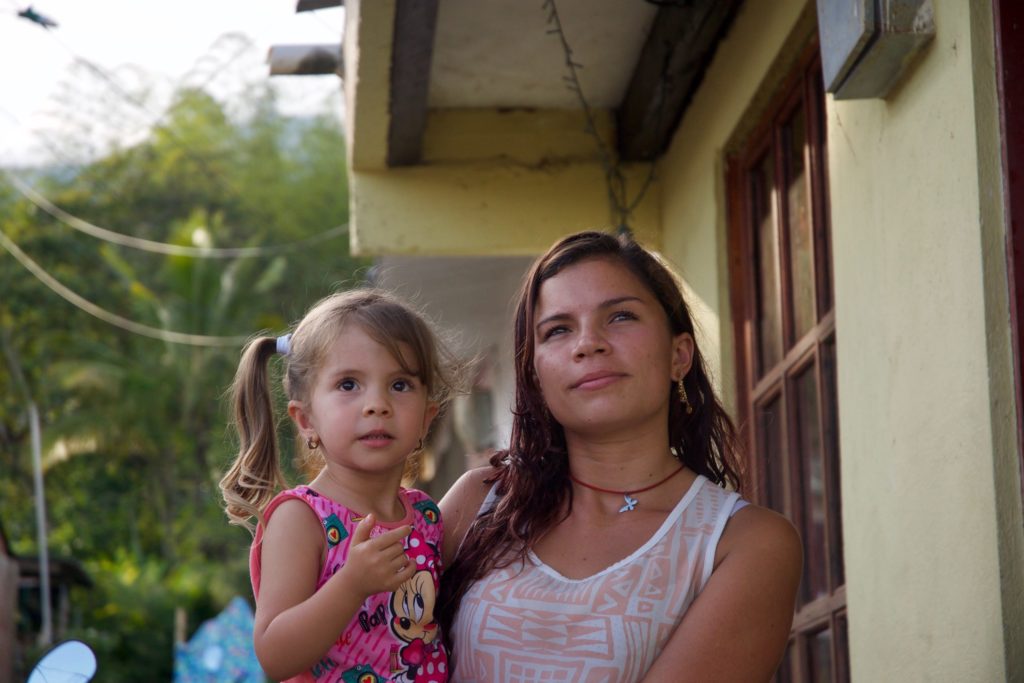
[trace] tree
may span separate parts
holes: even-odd
[[[98,651],[105,681],[170,679],[172,609],[186,606],[193,626],[218,611],[235,594],[248,595],[247,534],[226,524],[216,484],[234,449],[227,435],[223,395],[237,363],[239,346],[201,347],[174,344],[127,332],[95,318],[59,299],[7,254],[0,261],[0,324],[20,358],[44,422],[51,554],[79,558],[96,581],[96,589],[75,598],[85,607],[76,631]],[[279,115],[273,89],[263,86],[248,89],[241,119],[201,87],[182,88],[146,137],[79,166],[36,170],[34,183],[56,206],[95,225],[148,240],[184,246],[257,246],[297,242],[347,222],[343,140],[337,119],[327,113],[304,121]],[[259,258],[203,259],[130,250],[81,235],[0,183],[0,228],[24,253],[71,290],[111,312],[150,327],[217,336],[249,335],[263,329],[281,331],[314,301],[341,283],[356,283],[367,263],[349,256],[346,235]],[[18,554],[35,552],[25,410],[8,373],[0,374],[0,516]]]

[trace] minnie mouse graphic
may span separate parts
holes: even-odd
[[[390,623],[392,632],[406,644],[399,651],[399,659],[406,668],[399,679],[411,683],[444,683],[447,679],[447,656],[438,639],[438,626],[434,614],[440,570],[440,562],[437,548],[426,541],[420,532],[413,530],[407,540],[407,554],[416,564],[416,573],[392,594],[391,605],[392,618]]]

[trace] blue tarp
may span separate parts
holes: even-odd
[[[246,600],[236,596],[218,616],[203,623],[188,643],[175,647],[174,683],[265,683],[265,678],[256,658],[253,643],[253,614]]]

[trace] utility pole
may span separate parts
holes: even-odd
[[[47,530],[41,452],[41,435],[39,415],[35,402],[29,400],[29,412],[33,461],[33,474],[37,531],[37,539],[39,554],[41,602],[42,612],[42,627],[39,636],[39,644],[46,647],[50,646],[53,638],[52,615]]]
[[[42,614],[42,625],[38,640],[39,645],[47,647],[52,643],[53,636],[49,562],[41,449],[41,435],[39,413],[15,353],[10,343],[6,328],[0,327],[0,338],[9,367],[27,402],[30,426],[33,463],[33,474],[40,584],[40,602]]]

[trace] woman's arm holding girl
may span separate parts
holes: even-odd
[[[323,527],[307,505],[299,500],[287,500],[276,509],[265,530],[261,550],[261,578],[254,625],[254,643],[257,656],[266,673],[274,680],[282,680],[308,670],[324,655],[355,616],[367,597],[378,592],[392,591],[415,573],[415,565],[407,560],[401,541],[411,530],[407,526],[392,530],[371,539],[369,535],[375,523],[372,515],[365,517],[354,530],[346,563],[317,591],[317,578],[320,574],[325,542]]]
[[[797,532],[787,519],[766,508],[749,506],[735,513],[726,527],[716,552],[715,567],[702,592],[690,607],[664,649],[644,679],[647,683],[691,681],[705,683],[769,680],[776,670],[788,640],[802,567],[802,546]]]

